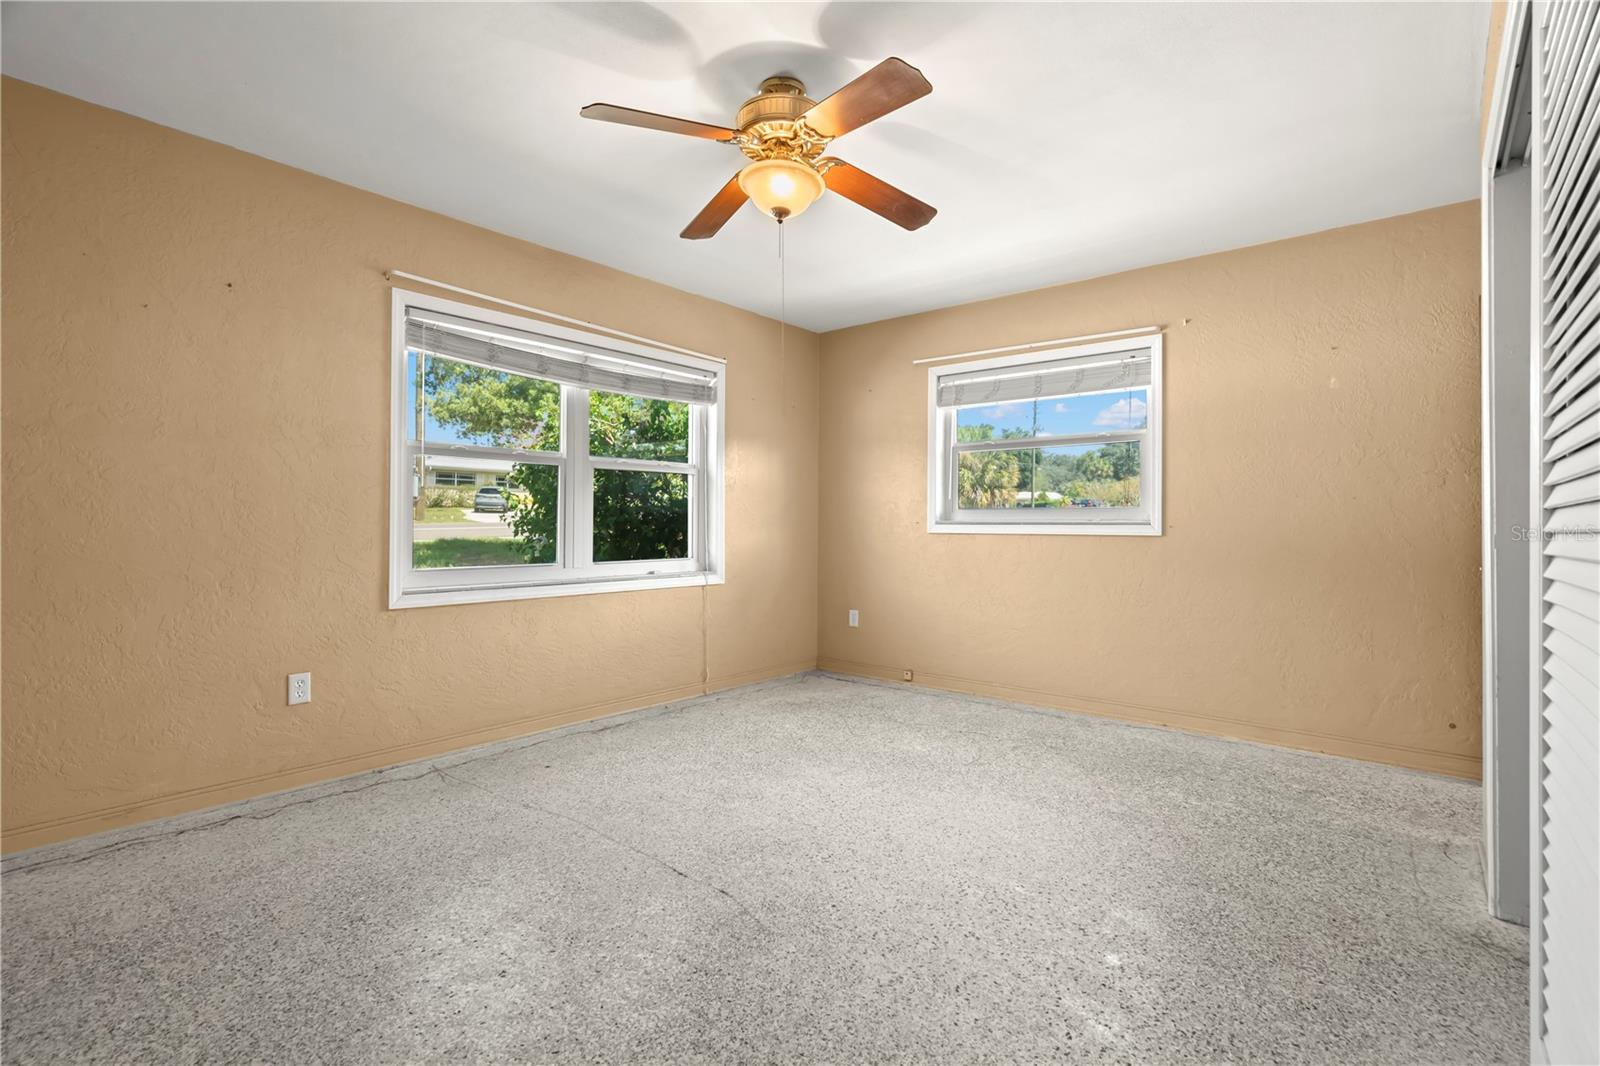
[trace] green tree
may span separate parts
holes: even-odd
[[[560,450],[561,387],[553,383],[440,359],[428,359],[425,376],[428,413],[440,424],[456,428],[466,437],[502,447],[533,451]],[[688,554],[688,475],[649,472],[596,470],[594,490],[594,558],[598,561],[683,558]],[[591,456],[684,461],[688,458],[688,404],[595,391],[590,393],[589,432]],[[550,563],[556,560],[560,489],[557,466],[519,462],[508,477],[509,503],[508,521],[526,559],[533,563]]]
[[[425,385],[429,412],[438,423],[457,428],[467,437],[486,441],[500,447],[534,451],[555,451],[560,449],[560,385],[541,380],[432,357],[426,361]]]
[[[684,474],[597,469],[594,476],[594,557],[597,562],[649,559],[685,558],[688,554],[688,477]],[[597,391],[590,393],[589,427],[590,455],[601,457],[688,461],[688,404]]]
[[[557,530],[559,511],[559,475],[557,467],[543,464],[516,464],[508,480],[509,523],[520,544],[521,555],[530,563],[554,563],[557,556]]]
[[[688,479],[686,475],[598,469],[595,473],[594,512],[594,558],[596,562],[683,558],[688,556]]]
[[[994,450],[961,453],[958,464],[958,507],[979,509],[1015,507],[1022,473],[1016,452]],[[957,427],[958,440],[966,442],[995,440],[994,428],[988,425]]]
[[[591,455],[596,456],[677,461],[688,458],[688,404],[597,391],[590,394],[589,430]]]
[[[1140,445],[1134,441],[1105,445],[1100,452],[1112,463],[1112,477],[1119,480],[1138,477],[1140,467]]]
[[[1103,453],[1103,449],[1096,452],[1086,454],[1080,458],[1078,465],[1079,476],[1086,480],[1093,481],[1109,480],[1113,477],[1114,471],[1113,461]]]

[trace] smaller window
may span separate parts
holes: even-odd
[[[930,372],[929,531],[939,533],[1049,533],[1160,534],[1160,425],[1162,338],[1155,336],[931,368]]]
[[[441,486],[471,486],[476,484],[476,476],[471,473],[456,471],[436,471],[434,477],[434,484]]]

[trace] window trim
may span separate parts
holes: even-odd
[[[927,530],[932,534],[987,534],[1157,536],[1163,535],[1162,494],[1163,335],[1158,334],[1044,349],[982,360],[930,366],[928,373]],[[1013,441],[973,442],[963,445],[955,442],[956,408],[939,408],[937,401],[939,384],[942,377],[976,371],[1019,367],[1071,357],[1089,356],[1139,349],[1149,349],[1152,375],[1148,388],[1147,424],[1140,473],[1140,497],[1149,507],[1103,509],[1116,513],[1091,516],[1056,510],[1050,520],[1041,520],[1037,513],[1024,510],[986,512],[955,508],[953,494],[954,456],[962,451],[1007,450],[1139,440],[1138,435],[1120,432],[1039,437]]]
[[[726,367],[720,360],[691,356],[396,287],[391,289],[390,391],[391,395],[390,470],[389,602],[390,609],[725,584],[724,476]],[[445,445],[449,454],[482,455],[557,466],[561,472],[557,524],[557,559],[555,563],[416,571],[411,568],[412,551],[414,454],[407,434],[414,414],[407,405],[405,320],[409,306],[708,372],[715,378],[716,402],[697,406],[704,414],[691,418],[689,462],[621,459],[588,456],[588,389],[562,385],[561,452],[527,452],[470,445]],[[687,474],[691,479],[689,522],[690,557],[683,560],[646,560],[591,564],[580,570],[568,567],[576,537],[592,535],[592,494],[577,491],[596,469],[648,470]]]

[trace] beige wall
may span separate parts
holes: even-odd
[[[4,848],[14,849],[809,667],[815,663],[817,337],[792,330],[782,368],[777,323],[8,79],[3,85],[3,700]],[[728,357],[728,584],[706,590],[664,590],[400,611],[386,610],[389,288],[379,272],[393,266]],[[285,674],[313,671],[315,703],[285,707]]]
[[[822,337],[820,659],[825,668],[893,678],[910,668],[920,683],[1471,776],[1480,773],[1478,519],[1478,209],[1467,203],[1315,235],[830,333]],[[1164,537],[930,535],[925,528],[927,370],[913,358],[1145,325],[1166,324]],[[861,611],[860,629],[846,627],[848,608]]]

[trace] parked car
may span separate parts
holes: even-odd
[[[490,485],[479,489],[475,492],[473,510],[477,512],[493,512],[502,513],[508,511],[508,501],[502,489]]]

